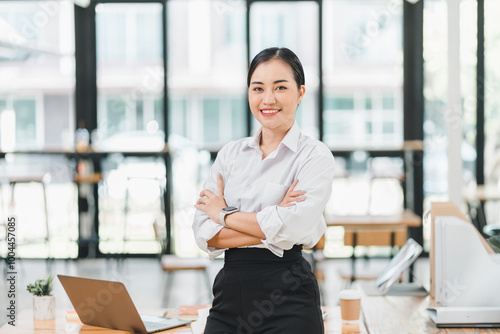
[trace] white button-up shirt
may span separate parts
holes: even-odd
[[[331,195],[335,161],[331,152],[324,143],[301,134],[296,122],[283,139],[276,150],[262,160],[262,152],[259,147],[261,130],[254,136],[231,142],[224,146],[219,152],[203,188],[217,193],[217,175],[221,174],[225,184],[224,197],[227,205],[237,207],[240,211],[257,213],[257,220],[266,238],[262,243],[247,247],[267,248],[280,257],[283,256],[283,250],[291,249],[295,244],[302,244],[307,247],[314,247],[326,230],[326,224],[323,215],[324,208]],[[193,228],[197,245],[209,254],[211,260],[226,250],[208,246],[207,243],[224,227],[209,218],[207,214],[200,210],[196,210],[193,224]],[[306,191],[305,200],[301,202],[296,202],[290,207],[278,207],[290,185],[298,178],[299,181],[294,190]]]

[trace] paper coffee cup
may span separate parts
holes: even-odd
[[[361,302],[361,293],[357,290],[342,290],[339,295],[341,312],[341,317],[343,321],[354,322],[358,321],[360,316]]]

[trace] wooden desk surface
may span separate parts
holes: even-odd
[[[101,334],[107,334],[111,333],[124,334],[129,332],[114,330],[98,327],[83,325],[79,320],[66,320],[64,310],[56,310],[56,320],[34,321],[31,310],[24,310],[17,315],[15,327],[6,324],[0,328],[0,334],[29,334],[78,333]],[[332,334],[368,334],[362,320],[357,324],[343,324],[340,317],[340,308],[338,307],[329,307],[325,308],[327,312],[327,317],[325,323],[325,333]],[[164,331],[158,333],[186,334],[191,332],[190,326],[184,326],[178,328]],[[157,310],[154,312],[147,312],[147,314],[160,315],[164,313],[164,310]],[[175,316],[175,310],[170,309],[168,315]]]
[[[476,328],[437,328],[428,315],[426,309],[431,303],[430,297],[390,296],[366,296],[363,292],[362,297],[362,312],[364,316],[366,326],[369,330],[370,334],[390,334],[413,333],[432,334],[436,333],[443,334],[467,334],[500,333],[500,328],[486,328],[482,329]]]
[[[416,227],[421,226],[422,219],[410,210],[404,210],[401,214],[393,215],[364,215],[360,216],[338,215],[325,215],[327,226],[342,226],[365,227],[392,227],[397,226]]]
[[[430,302],[430,297],[386,296],[367,296],[362,292],[362,318],[359,324],[351,325],[343,324],[340,318],[340,307],[326,307],[327,315],[325,323],[325,333],[330,334],[405,334],[409,333],[416,334],[479,334],[500,333],[500,328],[481,329],[477,328],[437,328],[427,314],[425,310]],[[78,320],[66,321],[63,310],[57,311],[55,320],[41,321],[33,321],[31,310],[26,310],[17,315],[15,328],[7,324],[0,328],[0,334],[31,334],[76,333],[107,334],[111,333],[124,334],[128,332],[83,325]],[[159,333],[185,333],[192,333],[188,325],[175,329],[169,330]],[[151,314],[163,314],[163,310],[156,312],[147,312]]]
[[[130,332],[117,330],[112,330],[100,327],[90,326],[82,324],[79,320],[66,320],[65,314],[65,310],[56,310],[56,319],[43,321],[33,320],[33,315],[32,310],[23,310],[16,316],[16,326],[14,327],[8,324],[8,323],[0,328],[0,333],[4,334],[30,334],[34,333],[39,334],[68,333],[81,333],[104,334],[114,333],[119,334],[130,334]],[[191,333],[190,326],[184,326],[178,328],[165,331],[158,333]],[[157,310],[154,312],[147,312],[147,314],[158,315],[162,315],[164,310]]]

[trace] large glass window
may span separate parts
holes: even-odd
[[[78,227],[77,188],[72,180],[74,165],[62,154],[29,154],[7,153],[0,163],[0,218],[5,221],[7,214],[13,214],[17,216],[16,256],[34,258],[75,258],[78,253]],[[0,256],[5,256],[6,247],[0,247]],[[5,229],[1,229],[0,236],[5,240]],[[9,183],[3,183],[4,176]]]
[[[424,164],[424,192],[426,196],[441,197],[447,193],[447,179],[446,128],[443,115],[446,107],[447,65],[447,19],[446,21],[447,11],[446,1],[426,1],[424,8],[424,97],[425,101],[424,140],[425,149]]]
[[[98,104],[98,127],[92,139],[95,148],[108,151],[155,151],[163,149],[165,140],[164,134],[163,105],[164,73],[162,45],[163,41],[162,19],[163,7],[158,3],[139,4],[101,3],[96,6],[97,70]]]
[[[164,196],[166,184],[166,171],[163,159],[155,157],[142,158],[136,157],[125,157],[117,152],[103,160],[102,164],[104,176],[104,180],[99,186],[99,207],[100,214],[99,235],[99,247],[101,252],[108,254],[159,253],[159,245],[155,239],[154,222],[160,226],[165,226]]]
[[[246,137],[246,74],[245,1],[238,0],[228,1],[194,0],[169,0],[167,4],[168,63],[169,131],[169,147],[176,151],[172,154],[173,168],[173,188],[174,224],[173,229],[174,251],[185,256],[201,253],[194,241],[191,226],[195,210],[193,206],[204,182],[207,170],[210,166],[210,151],[216,152],[227,142]]]
[[[72,1],[3,1],[0,7],[0,117],[3,121],[0,125],[0,133],[4,133],[0,138],[2,147],[11,150],[58,149],[72,147],[72,135],[74,131],[74,114],[73,95],[75,83],[74,54],[74,5]]]
[[[447,106],[447,52],[447,41],[448,35],[446,18],[447,14],[447,6],[446,1],[438,0],[425,2],[424,13],[424,76],[425,80],[424,89],[425,106],[424,135],[425,152],[424,161],[424,194],[430,198],[442,198],[447,196],[447,141],[446,132],[447,123],[452,122],[457,117],[463,117],[464,140],[462,144],[462,157],[465,182],[474,182],[476,154],[475,150],[476,130],[476,69],[477,31],[476,27],[477,11],[476,1],[470,0],[462,0],[460,4],[460,36],[461,90],[463,104],[459,106]]]
[[[323,23],[324,123],[324,142],[333,149],[346,148],[376,148],[401,147],[403,142],[402,79],[402,2],[347,0],[331,0],[323,2]]]
[[[318,25],[319,7],[317,2],[308,1],[286,2],[272,2],[265,1],[252,3],[250,10],[250,58],[254,57],[260,51],[269,47],[287,47],[297,54],[303,65],[305,74],[306,93],[297,111],[296,119],[302,131],[314,138],[319,138],[317,113],[318,107],[319,61],[319,29]],[[252,126],[255,131],[261,126],[254,120]]]
[[[169,99],[173,101],[169,104],[170,134],[183,137],[195,145],[216,151],[230,140],[241,138],[246,135],[245,117],[246,111],[246,87],[245,6],[244,1],[232,1],[227,4],[208,0],[173,0],[167,2],[168,62]]]
[[[48,150],[60,151],[72,149],[75,118],[74,113],[75,66],[74,1],[2,1],[0,7],[0,152]],[[68,258],[77,256],[77,239],[78,223],[76,213],[76,189],[71,179],[70,165],[63,155],[26,155],[8,152],[0,161],[0,220],[8,213],[17,215],[19,224],[16,255],[23,257],[45,257]]]
[[[449,106],[448,101],[448,43],[449,33],[446,19],[448,14],[447,2],[443,0],[429,0],[424,3],[424,95],[425,102],[424,125],[424,182],[425,210],[429,209],[431,201],[439,201],[448,200],[448,182],[447,127],[460,117],[463,125],[463,140],[461,150],[461,154],[463,166],[463,179],[465,183],[475,182],[476,140],[476,76],[477,54],[477,3],[473,0],[460,0],[460,7],[460,83],[462,99],[462,104],[457,106]],[[430,227],[424,225],[424,247],[429,248]]]

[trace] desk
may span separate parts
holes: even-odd
[[[16,328],[6,324],[0,328],[0,334],[35,334],[73,333],[109,334],[113,333],[120,334],[131,333],[123,331],[113,330],[98,327],[83,325],[80,321],[76,320],[66,321],[64,310],[56,310],[56,320],[38,321],[34,321],[31,310],[20,311],[17,317],[16,322]],[[368,333],[362,321],[357,325],[350,325],[342,324],[340,317],[340,309],[338,306],[326,308],[327,314],[327,318],[325,322],[325,333],[330,334],[366,334]],[[184,326],[178,328],[164,331],[158,333],[186,334],[191,332],[190,326]],[[163,310],[157,310],[153,312],[146,312],[149,314],[158,315],[163,314]],[[169,309],[167,314],[172,317],[176,310]]]
[[[351,325],[341,324],[339,307],[327,307],[328,316],[325,322],[325,334],[405,334],[409,333],[416,334],[481,334],[500,333],[500,328],[481,329],[477,328],[437,328],[427,314],[425,310],[430,303],[430,297],[384,296],[366,296],[362,291],[362,319],[359,325]],[[16,328],[7,324],[0,328],[0,334],[46,334],[61,333],[124,334],[130,332],[111,330],[103,328],[83,325],[78,321],[66,321],[64,317],[64,311],[58,310],[56,320],[40,321],[33,322],[32,311],[21,311],[16,320]],[[185,326],[165,331],[160,333],[184,334],[191,333],[189,326]],[[152,314],[162,314],[158,309],[157,312],[148,312]]]
[[[358,245],[384,245],[397,246],[401,247],[407,241],[407,229],[410,227],[417,227],[421,225],[422,219],[410,210],[405,210],[401,213],[396,215],[390,215],[386,216],[380,215],[349,216],[343,215],[325,215],[327,226],[341,226],[345,228],[344,245],[353,245],[352,266],[352,271],[351,280],[354,281],[355,277],[355,259],[354,248]]]
[[[472,328],[437,328],[428,315],[425,309],[432,304],[430,296],[424,297],[396,296],[367,296],[362,291],[362,312],[365,320],[365,324],[371,334],[393,334],[410,333],[415,334],[419,333],[426,334],[432,334],[436,333],[443,334],[467,334],[500,333],[500,328],[490,328],[486,329]]]
[[[0,328],[0,334],[34,334],[74,333],[110,334],[109,333],[123,334],[127,333],[130,334],[130,332],[116,330],[112,330],[100,327],[83,325],[79,320],[66,320],[64,310],[56,310],[56,320],[50,320],[38,321],[33,320],[33,314],[31,310],[23,310],[16,316],[16,326],[14,327],[6,324]],[[191,333],[189,326],[178,327],[164,332],[173,334],[182,333]],[[164,310],[157,310],[154,312],[148,312],[148,314],[157,315],[162,315]]]

